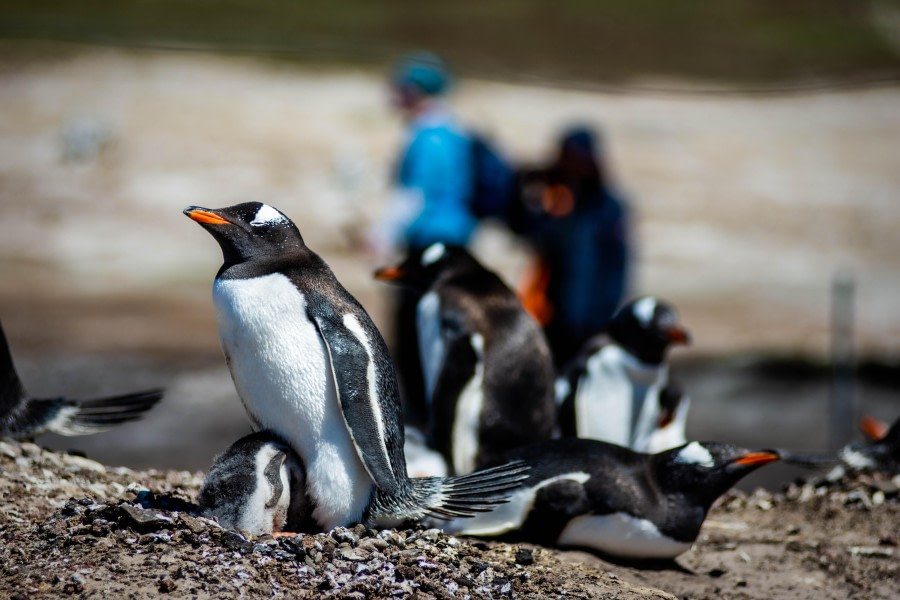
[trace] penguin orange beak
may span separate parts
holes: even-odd
[[[687,345],[690,344],[691,340],[689,333],[681,327],[676,325],[667,329],[665,333],[666,337],[670,343]]]
[[[374,276],[375,279],[381,281],[395,281],[401,279],[405,274],[405,270],[400,267],[394,266],[381,268],[375,271]]]
[[[874,441],[880,440],[886,436],[888,428],[885,424],[870,416],[866,415],[861,418],[859,425],[860,429],[869,440]]]
[[[734,461],[737,464],[746,466],[753,465],[762,465],[779,460],[780,456],[773,452],[761,451],[759,452],[752,452],[744,455]]]
[[[184,210],[184,214],[193,220],[201,224],[222,225],[231,225],[231,222],[208,210],[198,207],[189,207]]]

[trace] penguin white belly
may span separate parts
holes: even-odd
[[[436,292],[427,292],[419,301],[417,305],[417,324],[419,351],[425,387],[426,401],[430,404],[432,400],[435,385],[444,361],[446,351],[441,329],[440,298]]]
[[[260,427],[272,430],[286,441],[301,457],[307,471],[308,492],[315,505],[313,516],[326,529],[358,521],[369,503],[374,485],[358,455],[344,421],[337,396],[327,351],[315,325],[306,314],[306,298],[286,276],[276,273],[251,279],[215,280],[213,294],[220,338],[236,388],[251,417]]]
[[[478,513],[471,518],[454,519],[442,527],[448,533],[456,534],[493,536],[500,535],[520,528],[526,520],[533,507],[536,495],[542,488],[567,479],[583,484],[591,477],[587,473],[579,471],[560,475],[544,480],[533,486],[519,489],[509,496],[507,503],[498,506],[490,512],[484,513]]]
[[[657,427],[650,436],[644,452],[649,453],[656,453],[671,449],[685,444],[687,441],[685,432],[686,428],[686,421],[690,403],[689,398],[685,396],[681,399],[672,422],[663,427]]]
[[[455,474],[460,475],[471,473],[475,468],[479,447],[480,423],[484,397],[483,387],[484,369],[484,337],[480,334],[473,334],[470,339],[470,343],[477,357],[474,374],[464,387],[457,400],[452,431],[452,458]]]
[[[628,447],[631,441],[632,419],[632,387],[619,356],[621,352],[616,346],[607,346],[588,360],[586,372],[579,383],[575,403],[575,413],[578,437],[600,440]]]
[[[658,559],[673,558],[690,548],[691,543],[677,541],[661,533],[652,522],[623,513],[614,513],[607,515],[583,515],[573,518],[567,525],[558,539],[559,545],[589,547],[615,556],[644,559]]]

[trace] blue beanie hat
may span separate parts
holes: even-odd
[[[450,87],[451,77],[446,65],[442,59],[433,53],[420,51],[407,55],[400,59],[394,67],[391,80],[393,84],[399,87],[414,86],[427,95],[441,95]]]

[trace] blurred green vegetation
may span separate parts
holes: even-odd
[[[78,1],[0,0],[0,38],[52,40],[265,54],[315,62],[384,65],[399,54],[414,48],[429,48],[443,55],[463,74],[475,77],[608,83],[643,77],[683,77],[734,82],[766,82],[858,78],[898,79],[900,72],[900,0],[728,0],[708,1],[646,0],[404,0],[311,2],[304,0],[84,0]]]

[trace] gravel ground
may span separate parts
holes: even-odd
[[[29,443],[0,442],[0,529],[1,597],[23,599],[71,596],[89,598],[211,597],[470,598],[890,598],[898,596],[899,477],[861,476],[825,486],[824,482],[797,484],[778,494],[758,491],[749,496],[731,491],[714,507],[696,545],[674,562],[639,566],[614,563],[587,553],[455,538],[436,530],[368,530],[361,526],[294,538],[246,537],[191,513],[201,480],[200,473],[144,471],[107,467],[83,457],[49,452]]]

